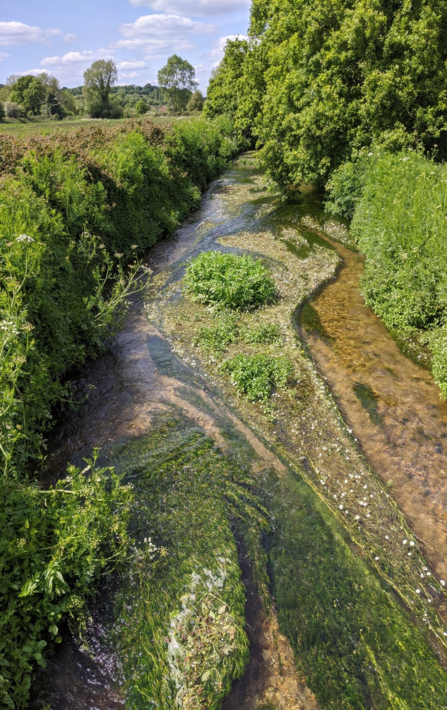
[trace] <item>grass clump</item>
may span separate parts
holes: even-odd
[[[224,362],[221,367],[223,371],[229,373],[238,393],[244,396],[251,402],[266,402],[271,396],[275,388],[285,388],[293,373],[293,365],[285,356],[274,357],[262,354],[251,355],[239,354]]]
[[[185,278],[186,292],[190,294],[193,300],[208,306],[241,311],[256,308],[273,302],[276,296],[276,286],[267,268],[260,261],[248,256],[222,253],[217,251],[202,253],[190,263],[186,270]]]
[[[237,317],[232,312],[223,312],[218,316],[216,324],[211,326],[206,326],[199,328],[197,335],[194,341],[196,345],[200,345],[203,349],[219,353],[224,352],[229,345],[237,342],[239,331]]]
[[[246,329],[243,334],[243,339],[246,344],[267,344],[276,342],[280,336],[280,326],[276,324],[266,323],[260,323],[259,325]]]

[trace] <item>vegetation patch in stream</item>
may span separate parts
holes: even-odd
[[[248,658],[248,644],[244,628],[244,590],[241,582],[233,528],[248,533],[250,526],[256,527],[255,540],[268,527],[267,518],[250,476],[224,456],[209,439],[183,419],[169,421],[150,435],[141,438],[117,454],[117,466],[134,487],[135,503],[131,530],[136,542],[134,561],[129,572],[121,582],[114,604],[119,611],[112,633],[120,657],[128,707],[147,708],[149,703],[167,710],[177,706],[188,710],[219,709],[223,697],[229,692],[232,681],[242,675]]]
[[[354,384],[353,389],[354,393],[364,408],[368,413],[373,424],[380,426],[382,423],[382,419],[378,411],[378,398],[371,387],[363,383],[358,382]]]

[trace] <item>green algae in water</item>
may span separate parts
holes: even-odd
[[[267,486],[269,490],[269,508],[275,522],[275,532],[268,545],[272,591],[276,599],[280,629],[289,637],[299,667],[323,708],[338,710],[359,710],[373,707],[379,710],[439,710],[447,707],[447,675],[416,626],[388,588],[347,543],[344,533],[312,491],[300,479],[280,481],[272,476]]]
[[[378,411],[378,398],[370,386],[359,382],[358,382],[353,385],[354,393],[361,404],[368,413],[372,423],[378,426],[382,425],[382,419]]]
[[[181,706],[194,710],[219,708],[222,699],[229,691],[232,681],[242,675],[248,658],[248,644],[244,629],[245,594],[240,578],[236,546],[229,518],[241,521],[256,520],[258,525],[267,527],[266,517],[253,490],[251,478],[219,452],[213,443],[191,424],[180,419],[175,426],[165,428],[164,432],[144,437],[120,450],[118,466],[133,483],[136,501],[132,532],[137,543],[133,562],[117,596],[115,606],[121,609],[112,633],[121,658],[126,685],[127,707],[137,710],[152,706],[166,709]]]

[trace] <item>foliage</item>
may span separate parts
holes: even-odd
[[[250,403],[260,401],[266,403],[272,394],[275,388],[284,388],[291,379],[293,374],[293,365],[287,358],[282,356],[274,357],[262,354],[251,355],[239,354],[224,362],[221,367],[223,371],[230,373],[232,382],[240,394],[245,396]]]
[[[272,302],[276,295],[276,288],[270,273],[259,260],[255,260],[250,256],[241,256],[218,252],[203,252],[186,268],[185,281],[185,291],[190,294],[193,300],[207,305],[236,310],[244,310],[261,306]]]
[[[135,110],[138,115],[142,115],[148,112],[148,105],[144,99],[140,99],[136,102],[135,106]]]
[[[393,151],[418,144],[429,150],[438,145],[439,157],[444,158],[447,148],[446,116],[447,78],[445,70],[447,51],[444,36],[447,25],[447,3],[443,0],[412,3],[402,0],[391,3],[380,0],[357,0],[330,2],[323,0],[253,0],[249,41],[244,43],[228,42],[223,62],[210,83],[206,108],[207,115],[230,113],[235,117],[235,125],[244,131],[250,130],[262,146],[261,157],[270,175],[282,186],[304,182],[323,187],[335,169],[355,157],[362,148],[380,144]]]
[[[135,264],[135,258],[165,233],[171,233],[190,210],[198,205],[201,190],[239,149],[231,137],[231,125],[224,121],[183,121],[175,131],[157,129],[150,122],[134,123],[115,129],[84,129],[55,137],[30,136],[25,141],[4,137],[3,168],[13,174],[4,177],[0,198],[0,239],[2,254],[0,261],[0,347],[2,354],[0,373],[0,454],[2,470],[21,467],[30,455],[40,456],[42,438],[53,422],[51,407],[60,400],[71,401],[69,382],[63,382],[63,375],[68,369],[101,352],[103,342],[116,331],[126,310],[126,296],[135,284],[136,267],[124,278],[124,266]]]
[[[158,73],[158,84],[165,90],[171,101],[174,111],[178,111],[185,108],[191,96],[191,92],[195,90],[197,86],[195,79],[195,69],[189,62],[174,54],[168,60],[166,64]]]
[[[4,89],[7,106],[6,115],[12,118],[18,118],[22,115],[41,115],[47,118],[60,118],[68,114],[76,112],[72,97],[67,90],[62,90],[57,79],[45,73],[36,76],[28,75],[17,77],[10,77]]]
[[[84,73],[84,83],[83,92],[86,104],[87,113],[93,117],[104,118],[111,115],[110,94],[111,87],[116,83],[118,77],[117,72],[117,68],[112,60],[96,60]]]
[[[90,594],[99,574],[119,564],[126,557],[129,543],[128,528],[132,492],[110,468],[96,468],[96,454],[83,471],[71,466],[66,477],[46,491],[25,480],[21,483],[4,477],[0,478],[0,524],[3,532],[0,541],[0,705],[5,708],[25,707],[34,663],[45,666],[44,651],[50,641],[60,642],[59,623],[68,614],[76,624],[82,616],[85,597]]]
[[[200,345],[203,349],[217,352],[224,352],[229,345],[237,342],[239,332],[237,318],[233,313],[225,311],[219,314],[215,323],[211,326],[205,326],[198,329],[195,344]]]
[[[444,396],[447,396],[447,364],[444,329],[436,330],[446,324],[447,292],[447,256],[444,237],[447,217],[447,172],[445,166],[436,164],[415,152],[403,152],[394,155],[380,150],[369,156],[363,179],[363,193],[357,204],[352,225],[352,232],[367,259],[362,286],[365,300],[384,321],[387,327],[435,329],[430,340],[434,356],[433,372]]]
[[[259,323],[258,325],[247,329],[243,332],[243,338],[245,342],[250,344],[273,343],[277,341],[280,336],[280,326],[273,323]]]
[[[193,92],[188,102],[187,107],[187,111],[198,112],[202,112],[204,105],[204,99],[203,95],[201,91],[197,89],[197,90]]]

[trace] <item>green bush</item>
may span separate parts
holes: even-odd
[[[245,310],[258,307],[272,302],[276,295],[276,288],[270,273],[260,261],[248,256],[241,256],[216,252],[203,252],[188,265],[185,275],[185,289],[195,301],[211,306],[236,310]]]
[[[239,354],[231,359],[225,361],[221,366],[223,371],[229,373],[238,393],[246,397],[248,401],[253,402],[260,401],[266,403],[275,388],[284,388],[293,375],[293,367],[290,361],[283,356],[273,357],[262,354],[252,355]]]
[[[127,531],[132,497],[131,487],[123,485],[121,480],[110,468],[97,469],[95,456],[84,471],[69,466],[67,477],[48,490],[43,490],[36,485],[25,481],[21,483],[4,477],[0,478],[0,524],[2,531],[0,539],[0,706],[13,708],[26,706],[34,663],[45,666],[43,651],[50,641],[60,642],[59,623],[68,613],[76,623],[82,615],[85,597],[90,594],[99,575],[120,563],[126,555],[129,542]]]
[[[367,259],[362,284],[365,300],[384,321],[388,327],[404,329],[426,329],[433,332],[429,339],[433,352],[433,373],[445,397],[447,393],[447,362],[445,340],[445,327],[447,311],[447,252],[445,241],[447,218],[447,167],[439,165],[415,152],[409,151],[393,154],[378,151],[368,158],[368,165],[364,174],[362,195],[357,205],[350,229]]]

